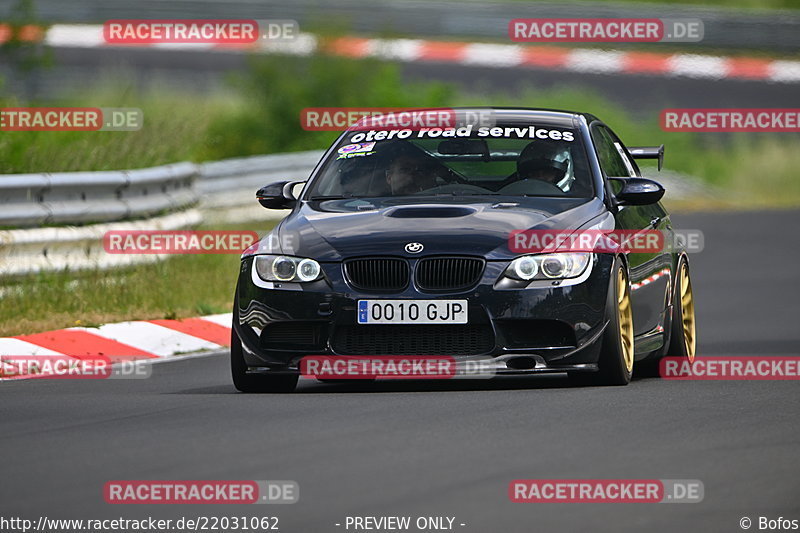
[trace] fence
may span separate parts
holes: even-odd
[[[10,275],[49,270],[96,268],[110,268],[159,259],[160,255],[105,254],[102,245],[102,236],[106,231],[146,229],[174,230],[190,228],[204,221],[248,220],[281,217],[282,213],[263,209],[255,200],[255,190],[274,181],[306,179],[323,152],[313,151],[234,159],[203,164],[181,163],[139,170],[5,175],[0,177],[0,227],[10,228],[0,230],[0,275]]]

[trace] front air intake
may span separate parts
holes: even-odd
[[[469,289],[480,281],[484,268],[485,263],[483,259],[467,257],[436,257],[423,259],[418,264],[416,270],[416,284],[421,290],[430,291],[449,291]]]
[[[348,283],[356,289],[367,292],[400,292],[408,286],[410,274],[408,263],[404,259],[396,258],[362,258],[345,261],[344,266],[344,272]]]

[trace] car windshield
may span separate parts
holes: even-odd
[[[305,199],[359,198],[378,197],[456,195],[531,196],[589,198],[594,193],[586,154],[580,137],[574,129],[529,125],[521,126],[517,123],[512,126],[445,128],[414,131],[408,130],[348,131],[339,141],[324,163],[321,171],[310,187]]]

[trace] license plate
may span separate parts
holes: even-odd
[[[467,300],[358,300],[358,324],[468,324]]]

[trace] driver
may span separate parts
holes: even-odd
[[[342,166],[340,181],[342,194],[348,196],[356,196],[368,194],[372,182],[374,165],[365,165],[358,157],[345,162]]]
[[[417,193],[436,186],[436,177],[431,164],[425,162],[418,157],[408,154],[404,154],[397,157],[393,160],[386,171],[386,181],[392,195],[404,195]]]
[[[547,182],[555,186],[565,177],[569,164],[567,160],[561,161],[557,159],[564,151],[552,143],[544,143],[535,141],[528,144],[522,151],[517,161],[517,172],[519,180],[534,179]]]

